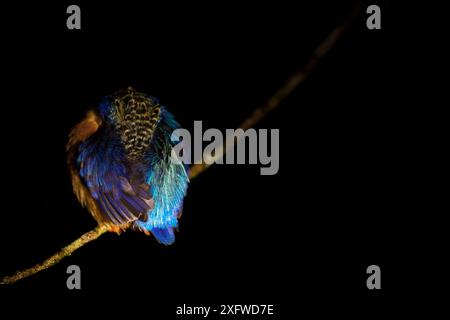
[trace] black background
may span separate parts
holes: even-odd
[[[191,182],[175,244],[167,248],[141,233],[108,234],[87,245],[51,269],[2,290],[14,297],[44,298],[40,306],[46,309],[63,301],[72,306],[70,310],[84,312],[78,306],[91,303],[107,310],[142,313],[153,319],[172,318],[178,305],[261,304],[276,304],[276,313],[285,318],[294,310],[300,315],[308,308],[319,314],[330,312],[362,315],[383,309],[398,292],[403,282],[401,262],[409,248],[404,241],[405,203],[410,202],[408,172],[411,168],[403,153],[408,143],[406,106],[401,102],[402,71],[397,47],[402,36],[396,25],[393,5],[387,1],[373,1],[382,7],[382,30],[367,30],[365,9],[306,82],[259,124],[258,128],[280,128],[280,170],[276,176],[261,176],[256,165],[216,165]],[[129,85],[157,97],[176,117],[183,127],[191,128],[194,120],[202,120],[204,128],[234,128],[256,108],[264,103],[292,74],[306,64],[313,51],[334,27],[344,20],[353,6],[353,1],[309,1],[293,4],[250,5],[219,3],[158,6],[127,2],[96,4],[82,0],[82,30],[66,30],[66,3],[43,7],[10,9],[19,16],[8,23],[9,32],[4,39],[3,106],[4,167],[4,181],[0,275],[6,275],[40,261],[95,226],[94,220],[77,202],[72,192],[65,162],[65,144],[70,128],[103,96]],[[82,272],[82,290],[70,292],[66,287],[66,267],[72,264],[80,265]],[[382,272],[382,291],[369,291],[366,287],[366,267],[372,264],[380,265]]]

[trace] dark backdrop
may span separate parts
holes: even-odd
[[[119,236],[108,234],[84,247],[51,269],[6,289],[14,297],[48,298],[40,305],[46,308],[56,303],[55,294],[72,306],[70,310],[83,312],[78,303],[102,301],[99,305],[107,309],[145,312],[150,319],[158,312],[160,320],[173,316],[177,305],[188,304],[276,304],[276,312],[287,318],[287,312],[296,310],[300,316],[307,307],[318,313],[347,311],[362,315],[383,307],[401,285],[400,260],[404,251],[401,233],[405,212],[402,207],[408,200],[408,164],[401,151],[408,142],[404,129],[405,109],[399,93],[401,84],[396,32],[391,2],[374,1],[382,7],[382,30],[366,30],[364,9],[344,36],[306,82],[259,124],[258,128],[280,128],[280,170],[276,176],[259,176],[259,166],[233,165],[212,167],[190,184],[176,243],[169,247],[161,246],[151,237],[129,231]],[[246,6],[223,3],[172,5],[165,7],[130,3],[94,5],[82,0],[82,31],[70,31],[65,28],[65,4],[8,11],[19,15],[8,26],[10,31],[6,37],[3,79],[3,155],[2,230],[0,276],[42,260],[96,225],[88,212],[78,204],[72,191],[65,163],[65,145],[70,128],[103,96],[129,85],[159,98],[184,127],[190,128],[195,120],[202,120],[205,128],[234,128],[257,107],[261,105],[296,71],[305,65],[314,49],[351,9],[352,1],[307,1],[291,5],[274,4]],[[366,289],[366,267],[372,264],[380,265],[382,272],[382,291],[376,292]],[[66,290],[66,267],[72,264],[80,265],[82,272],[82,291]]]

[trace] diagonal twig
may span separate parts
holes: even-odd
[[[96,239],[109,230],[109,226],[98,226],[98,227],[84,234],[70,244],[65,247],[58,252],[47,259],[45,261],[27,269],[20,271],[18,271],[11,276],[4,277],[0,281],[0,285],[12,284],[24,278],[31,276],[56,264],[66,257],[71,255],[75,251],[84,245]]]

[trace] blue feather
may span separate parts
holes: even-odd
[[[153,164],[148,172],[147,178],[147,182],[151,187],[152,193],[152,197],[155,203],[154,207],[149,213],[149,218],[146,222],[138,221],[135,223],[138,228],[143,228],[153,233],[156,239],[163,244],[171,244],[174,240],[173,231],[178,225],[178,216],[181,209],[183,199],[186,193],[189,180],[186,169],[183,164],[172,161],[170,152],[172,147],[172,143],[170,136],[173,131],[178,125],[171,114],[163,109],[161,122],[165,124],[158,127],[158,131],[154,134],[161,137],[161,144],[155,144],[149,157]]]
[[[174,230],[178,225],[178,219],[189,181],[186,167],[182,164],[171,159],[171,151],[174,143],[171,139],[172,132],[179,126],[173,117],[164,107],[160,107],[159,119],[152,135],[149,148],[143,151],[142,157],[135,159],[128,159],[123,141],[114,128],[120,124],[120,115],[114,110],[112,97],[107,97],[98,105],[98,111],[103,121],[102,127],[92,136],[79,145],[78,154],[76,161],[79,167],[79,173],[107,220],[116,225],[120,225],[126,222],[132,222],[134,229],[151,232],[160,243],[167,245],[171,244],[175,241]],[[146,96],[151,105],[156,105],[157,99]]]

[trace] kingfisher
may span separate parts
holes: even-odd
[[[178,228],[178,220],[181,216],[182,206],[189,181],[187,167],[181,162],[173,158],[172,149],[179,140],[174,131],[180,126],[165,107],[161,106],[158,99],[129,87],[103,98],[96,108],[89,110],[84,119],[74,126],[70,133],[66,148],[68,166],[74,193],[83,207],[87,209],[100,226],[107,226],[110,231],[118,233],[130,228],[154,236],[159,243],[170,246],[175,240],[174,230]]]

